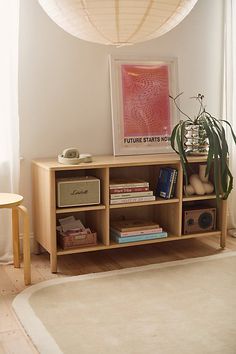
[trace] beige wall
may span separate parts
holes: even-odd
[[[146,55],[161,57],[178,57],[179,91],[184,91],[186,98],[201,92],[207,97],[207,108],[218,117],[221,109],[223,18],[223,0],[200,0],[186,19],[174,29],[158,39],[129,47],[117,48],[95,44],[83,41],[71,36],[58,27],[44,12],[36,0],[21,0],[20,29],[19,72],[20,128],[20,146],[22,159],[21,170],[21,193],[25,196],[26,204],[31,209],[31,186],[30,163],[33,158],[42,157],[57,156],[64,148],[72,146],[78,147],[81,153],[104,154],[112,154],[112,136],[108,60],[108,54]],[[182,98],[182,104],[190,113],[192,109],[188,100]]]

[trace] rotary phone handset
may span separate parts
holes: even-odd
[[[79,155],[79,150],[76,148],[68,148],[64,150],[63,149],[62,156],[62,157],[67,158],[79,158],[80,154]]]
[[[64,150],[63,150],[62,154],[58,155],[58,162],[64,164],[69,165],[78,164],[82,162],[83,162],[87,163],[92,161],[92,156],[89,154],[80,154],[78,149],[76,148],[68,148]]]

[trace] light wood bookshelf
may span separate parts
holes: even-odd
[[[183,196],[183,172],[178,154],[171,154],[142,155],[128,156],[94,156],[92,162],[75,165],[62,165],[54,159],[37,159],[32,162],[34,235],[37,245],[42,247],[50,254],[51,272],[57,272],[57,257],[63,255],[142,245],[146,244],[186,239],[196,237],[215,236],[220,238],[220,246],[224,249],[227,229],[227,202],[222,200],[217,204],[215,194],[200,196],[193,196],[189,197]],[[178,169],[178,177],[174,199],[167,199],[157,198],[153,201],[110,205],[109,196],[109,180],[113,177],[138,177],[147,180],[150,185],[150,190],[155,191],[160,168],[166,166],[170,166]],[[77,176],[93,175],[101,180],[101,204],[88,206],[62,208],[58,208],[56,202],[56,181],[63,176]],[[164,238],[120,244],[114,242],[110,237],[110,221],[121,217],[130,218],[145,217],[159,223],[168,234],[168,238]],[[89,246],[63,250],[57,244],[57,235],[56,231],[57,219],[72,214],[86,221],[86,226],[96,231],[98,236],[98,244],[94,246]],[[186,235],[182,235],[182,211],[185,204],[204,201],[210,207],[215,206],[217,210],[217,225],[215,231]],[[196,164],[206,162],[206,157],[189,157],[190,163]]]

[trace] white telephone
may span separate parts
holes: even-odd
[[[64,164],[69,165],[78,164],[82,162],[83,162],[87,163],[92,161],[92,156],[89,154],[80,154],[78,149],[76,148],[68,148],[64,150],[63,150],[62,154],[58,155],[58,162]]]

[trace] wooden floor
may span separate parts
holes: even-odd
[[[214,237],[167,242],[156,244],[103,251],[63,256],[59,257],[58,262],[58,274],[51,274],[49,266],[49,255],[45,253],[37,256],[32,254],[32,283],[35,284],[42,281],[57,277],[93,273],[158,263],[169,261],[198,257],[202,257],[228,251],[236,250],[236,238],[227,237],[227,245],[226,249],[222,251],[219,246],[219,239]],[[33,354],[38,353],[17,320],[11,306],[12,301],[16,295],[24,289],[23,273],[22,269],[14,269],[12,265],[5,265],[0,267],[0,354]]]

